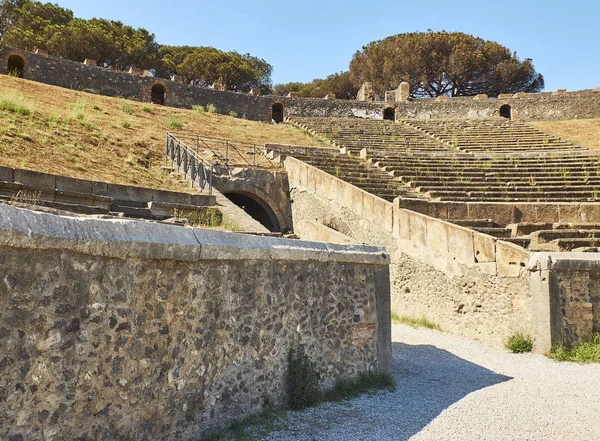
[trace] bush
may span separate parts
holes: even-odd
[[[183,125],[181,121],[177,119],[170,119],[167,124],[169,129],[179,129],[183,127]]]
[[[148,106],[143,106],[142,109],[142,111],[148,113],[152,113],[152,109]]]
[[[531,352],[533,348],[533,340],[531,336],[522,334],[518,332],[508,338],[505,344],[506,347],[514,353],[520,353]]]
[[[123,101],[122,109],[124,113],[128,114],[132,114],[132,108],[130,103],[126,101],[124,103]]]
[[[204,106],[200,105],[193,105],[191,109],[199,113],[204,113],[206,110]]]
[[[123,121],[122,123],[121,121],[121,126],[124,128],[128,129],[132,126],[131,125],[128,121]]]
[[[231,111],[227,114],[232,117],[236,117],[238,116],[237,112],[233,111]]]
[[[321,398],[321,393],[319,385],[320,376],[316,369],[316,365],[306,354],[303,346],[300,346],[296,349],[291,349],[289,353],[288,360],[289,371],[288,376],[288,389],[290,398],[289,403],[290,408],[294,410],[300,410],[317,404]]]
[[[212,104],[208,104],[206,107],[207,112],[212,113],[216,113],[217,111],[217,107]]]
[[[569,350],[565,349],[562,345],[555,347],[548,356],[557,361],[570,361],[580,363],[600,363],[600,334],[595,334],[590,341],[581,343]]]

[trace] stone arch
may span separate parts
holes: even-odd
[[[395,121],[395,109],[391,107],[388,107],[384,109],[383,114],[383,119],[386,120]]]
[[[151,91],[151,101],[153,104],[164,105],[166,104],[166,88],[163,84],[159,83],[157,83],[152,86]]]
[[[256,195],[249,192],[241,191],[229,191],[223,193],[228,199],[241,208],[253,218],[259,222],[271,232],[281,232],[282,230],[281,225],[274,211],[268,203]]]
[[[25,59],[19,55],[13,55],[8,56],[7,65],[7,74],[12,75],[19,78],[24,78],[25,64]]]
[[[273,121],[278,124],[283,122],[284,120],[284,107],[282,103],[277,102],[272,104],[272,109],[271,107],[272,115],[272,121]]]
[[[512,108],[509,104],[505,104],[501,106],[499,112],[501,117],[509,119],[512,119],[512,114],[513,112]]]

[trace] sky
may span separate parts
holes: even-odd
[[[251,2],[238,0],[180,1],[156,0],[47,0],[73,10],[76,17],[87,18],[98,17],[121,21],[136,28],[142,27],[155,34],[157,43],[171,45],[210,46],[227,51],[234,50],[263,58],[273,66],[273,84],[295,81],[306,82],[348,69],[353,54],[369,43],[399,33],[431,30],[459,31],[497,42],[516,52],[520,59],[532,58],[536,70],[544,75],[547,91],[565,88],[571,91],[600,87],[600,0],[506,0],[500,1],[478,0],[380,1],[326,0]]]

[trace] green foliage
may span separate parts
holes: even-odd
[[[143,106],[142,109],[143,112],[148,113],[152,113],[152,111],[151,107],[147,106]]]
[[[505,346],[509,349],[514,353],[520,353],[531,352],[533,348],[533,340],[531,336],[522,334],[518,332],[509,337],[505,342]]]
[[[416,328],[422,327],[430,329],[441,330],[441,328],[439,325],[428,320],[424,317],[419,318],[415,318],[406,316],[400,316],[395,312],[392,311],[391,318],[393,322],[399,324],[404,324]]]
[[[275,85],[273,93],[276,95],[285,96],[290,92],[298,92],[300,97],[309,97],[322,98],[329,93],[333,93],[337,98],[344,99],[355,99],[359,88],[351,80],[349,72],[341,72],[330,75],[324,79],[316,79],[309,83],[294,82],[285,84]]]
[[[132,107],[130,102],[126,101],[124,101],[122,107],[122,111],[127,114],[132,114]]]
[[[190,225],[197,227],[218,227],[223,225],[223,214],[219,209],[212,207],[206,207],[199,210],[179,210],[175,209],[173,212],[173,217],[187,219]]]
[[[557,361],[568,361],[580,363],[600,363],[600,334],[594,334],[590,341],[581,343],[569,350],[564,348],[561,344],[553,349],[548,356]]]
[[[128,129],[132,126],[131,125],[128,121],[122,121],[121,124],[122,127]]]
[[[173,129],[179,129],[183,127],[183,123],[179,120],[175,118],[174,119],[170,119],[167,123],[168,128]]]
[[[380,390],[394,391],[396,386],[394,380],[389,374],[375,373],[361,373],[357,379],[353,380],[340,380],[331,391],[324,393],[323,401],[341,401],[356,398],[364,394],[371,393]]]
[[[530,59],[521,60],[507,48],[493,41],[489,41],[459,32],[434,32],[431,31],[399,34],[377,41],[372,42],[355,53],[350,64],[350,75],[352,83],[359,85],[366,81],[371,81],[376,94],[383,96],[385,91],[397,88],[402,81],[410,83],[412,95],[416,97],[435,97],[443,95],[458,96],[466,96],[484,93],[496,97],[499,93],[536,92],[543,89],[544,83],[542,75],[536,72]]]
[[[7,111],[25,116],[29,116],[31,114],[31,110],[27,107],[23,105],[19,104],[7,99],[0,99],[0,111]]]
[[[231,111],[227,114],[232,117],[236,117],[238,116],[237,112],[233,111]]]
[[[101,110],[101,109],[98,105],[94,105],[93,108],[93,110]]]
[[[208,104],[206,107],[206,111],[210,113],[216,113],[217,111],[217,110],[216,106],[212,104]]]
[[[288,356],[288,381],[289,403],[290,408],[294,410],[300,410],[317,404],[321,399],[321,392],[319,384],[320,376],[316,369],[316,365],[305,352],[304,346],[300,346],[296,349],[291,349]]]
[[[193,105],[191,109],[199,113],[204,113],[206,110],[204,106],[200,105]]]

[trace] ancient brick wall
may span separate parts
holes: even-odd
[[[329,387],[337,380],[370,370],[389,371],[391,364],[388,258],[381,248],[331,245],[251,236],[141,222],[70,219],[3,205],[0,214],[0,438],[10,440],[198,440],[217,428],[262,410],[266,404],[281,404],[287,397],[286,377],[288,349],[302,345],[321,373],[322,387]]]
[[[178,82],[118,72],[55,57],[42,55],[0,46],[0,74],[6,74],[8,57],[12,55],[20,55],[25,61],[24,78],[62,87],[110,96],[117,96],[140,101],[150,102],[152,86],[162,84],[165,89],[165,104],[173,107],[190,108],[194,105],[214,105],[219,113],[226,114],[233,111],[243,118],[271,122],[273,103],[281,103],[284,107],[284,116],[311,116],[383,118],[383,109],[389,106],[382,102],[369,102],[269,96],[259,96],[242,93],[226,92],[186,85]],[[438,102],[433,99],[422,99],[410,101],[396,102],[397,118],[475,118],[499,117],[499,109],[504,104],[511,105],[514,115],[523,120],[552,120],[600,117],[600,92],[589,90],[556,95],[551,93],[529,94],[519,98],[479,100],[472,98],[454,98]]]

